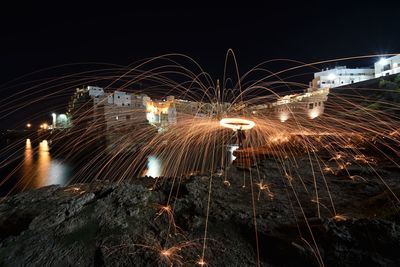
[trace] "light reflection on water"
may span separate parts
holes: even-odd
[[[155,156],[148,156],[147,161],[147,167],[143,174],[143,176],[160,177],[162,174],[162,161],[158,158]]]
[[[36,188],[45,186],[49,185],[58,184],[63,185],[68,182],[69,174],[69,167],[66,163],[51,157],[49,143],[45,140],[41,141],[37,149],[33,148],[30,139],[27,139],[26,142],[24,154],[24,159],[22,165],[22,172],[21,174],[23,178],[22,185],[24,189]]]
[[[232,163],[236,158],[237,157],[233,155],[235,154],[233,154],[235,150],[236,150],[240,147],[239,146],[235,144],[236,145],[229,145],[228,148],[230,158],[230,162],[228,163]]]
[[[163,160],[156,156],[152,155],[151,155],[147,157],[147,161],[146,168],[142,173],[142,176],[149,176],[154,178],[157,177],[163,176],[165,175],[164,171]],[[227,150],[226,150],[228,162],[230,165],[236,158],[233,154],[235,150],[236,150],[240,147],[237,144],[227,145]],[[194,172],[197,171],[196,169]]]
[[[70,182],[74,173],[77,169],[71,163],[52,157],[50,146],[51,146],[45,139],[38,144],[28,139],[26,139],[25,144],[22,161],[20,161],[20,165],[13,170],[5,171],[4,175],[10,175],[9,178],[14,181],[9,189],[2,188],[0,187],[0,195],[11,193],[16,193],[20,191],[24,191],[54,184],[65,185]],[[142,172],[142,176],[159,177],[164,175],[164,170],[163,159],[155,154],[147,157],[146,169]],[[232,153],[239,147],[236,145],[229,145],[225,150],[227,154],[223,157],[231,163],[235,158]],[[195,168],[193,172],[197,171]]]

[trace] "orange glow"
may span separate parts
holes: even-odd
[[[335,219],[337,221],[345,221],[349,219],[349,217],[345,215],[341,214],[337,214],[332,218]]]
[[[196,263],[201,266],[205,266],[206,264],[206,262],[202,259],[201,259]]]
[[[161,210],[167,212],[171,212],[172,210],[170,206],[163,206],[162,205]]]
[[[31,144],[31,140],[29,138],[27,139],[26,140],[26,150],[30,150],[32,148]]]
[[[47,130],[49,126],[48,125],[47,123],[42,123],[40,126],[41,129],[46,130]]]
[[[220,125],[224,127],[229,128],[233,130],[237,130],[241,129],[242,130],[247,130],[252,129],[255,125],[256,124],[252,121],[244,119],[236,118],[225,118],[220,120]]]
[[[47,140],[43,140],[39,145],[38,158],[38,163],[36,180],[35,178],[34,182],[34,186],[37,187],[45,186],[48,180],[51,164],[51,157],[49,151],[49,146]]]
[[[168,250],[162,250],[161,253],[161,255],[168,257],[171,256],[171,252]]]
[[[312,110],[314,111],[309,112],[309,116],[312,120],[313,119],[319,116],[321,114],[316,110]]]
[[[169,101],[165,102],[159,102],[157,103],[152,101],[146,103],[146,108],[147,112],[155,114],[168,114],[168,109],[170,108],[171,104]]]
[[[279,117],[280,121],[283,122],[287,121],[289,117],[289,114],[285,113],[281,113]]]
[[[24,159],[22,169],[22,173],[24,178],[24,186],[28,186],[30,184],[31,180],[30,180],[32,173],[36,172],[35,171],[33,161],[33,152],[32,148],[31,141],[32,140],[28,139],[26,141],[24,156]]]

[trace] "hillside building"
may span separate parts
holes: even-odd
[[[377,62],[374,64],[375,70],[375,78],[379,78],[379,77],[391,75],[400,73],[400,55],[397,55],[392,57],[386,58],[382,58]]]
[[[370,68],[348,68],[345,66],[341,66],[331,69],[327,69],[320,72],[314,73],[314,78],[311,83],[311,88],[333,88],[372,79],[375,77],[375,73],[374,69]]]

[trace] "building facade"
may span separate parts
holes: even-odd
[[[278,119],[283,123],[290,119],[302,118],[313,119],[317,118],[324,113],[325,103],[328,99],[328,97],[330,90],[329,88],[318,89],[312,88],[308,88],[304,93],[288,95],[279,98],[274,102],[266,104],[262,104],[251,107],[251,112],[255,114],[259,113],[267,116],[272,119]]]
[[[341,66],[331,69],[327,69],[320,72],[314,73],[314,78],[311,83],[311,88],[333,88],[372,79],[375,77],[375,70],[371,68],[352,68],[350,69],[345,66]]]
[[[391,75],[400,73],[400,55],[398,55],[391,57],[387,58],[383,58],[374,64],[375,72],[375,78],[379,78],[379,77]]]

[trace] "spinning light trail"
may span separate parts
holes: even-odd
[[[375,170],[380,161],[389,161],[399,169],[400,120],[398,100],[380,97],[372,89],[368,97],[348,91],[339,94],[335,90],[310,88],[305,84],[292,81],[301,70],[314,69],[324,63],[358,58],[340,59],[309,64],[286,60],[288,68],[272,73],[267,67],[272,61],[262,63],[240,77],[238,67],[232,77],[225,72],[222,88],[193,60],[187,56],[172,54],[146,60],[127,66],[109,66],[103,69],[72,74],[47,80],[23,82],[5,86],[3,90],[22,87],[27,88],[1,101],[0,118],[5,118],[48,99],[70,96],[76,88],[86,84],[104,83],[104,96],[90,96],[86,91],[76,91],[70,103],[71,128],[49,132],[49,124],[42,128],[41,135],[32,134],[30,140],[50,138],[53,157],[61,156],[79,163],[81,167],[73,175],[71,182],[89,182],[93,179],[106,179],[121,182],[147,173],[158,173],[149,191],[165,181],[173,184],[165,204],[160,202],[154,218],[167,218],[167,231],[164,241],[168,245],[157,248],[160,259],[171,265],[184,265],[189,261],[180,254],[180,248],[192,249],[185,242],[175,246],[169,244],[172,232],[176,232],[177,227],[174,212],[180,184],[189,176],[208,177],[208,198],[205,204],[204,234],[199,238],[202,248],[195,247],[198,257],[190,260],[202,266],[208,265],[207,254],[210,224],[208,220],[212,199],[213,183],[220,180],[226,185],[224,190],[231,190],[232,169],[243,176],[243,191],[247,185],[251,187],[251,208],[255,229],[257,253],[256,263],[260,264],[260,253],[257,235],[257,206],[259,202],[276,201],[277,194],[265,176],[261,162],[266,158],[279,166],[280,179],[286,187],[291,205],[298,207],[300,211],[293,216],[302,218],[306,222],[311,238],[304,241],[314,252],[319,265],[325,266],[305,210],[305,205],[315,208],[315,217],[328,216],[337,220],[345,220],[349,217],[337,209],[330,189],[329,178],[339,175],[347,175],[348,179],[367,180],[362,176],[352,174],[351,166],[363,166],[391,193],[396,202],[400,202],[398,196],[385,181],[384,175]],[[129,105],[109,104],[112,97],[117,97],[115,89],[132,93]],[[237,143],[236,134],[231,131],[246,131],[246,137],[235,151],[231,147]],[[156,172],[146,171],[148,157],[158,164]],[[27,173],[15,190],[30,187]],[[17,145],[10,145],[0,151],[1,155],[7,155],[16,149]],[[33,115],[26,119],[31,122],[41,119],[45,113]],[[2,157],[0,167],[8,166],[9,160]],[[309,197],[307,205],[301,201],[300,195]],[[0,181],[0,186],[10,179],[11,174]],[[311,170],[308,175],[304,174],[304,169]],[[22,163],[14,172],[23,167]]]

